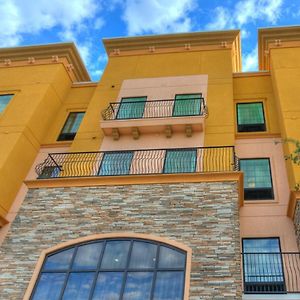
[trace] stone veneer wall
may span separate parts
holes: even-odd
[[[240,246],[238,206],[237,182],[159,184],[145,185],[57,188],[30,189],[17,217],[13,223],[9,233],[0,250],[0,299],[22,299],[38,259],[42,250],[72,239],[93,234],[116,232],[130,232],[152,234],[181,242],[192,248],[192,268],[190,285],[190,299],[228,299],[232,300],[241,299]]]
[[[297,203],[295,212],[294,221],[296,234],[297,238],[299,252],[300,250],[300,200],[298,200]]]

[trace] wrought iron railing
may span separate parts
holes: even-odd
[[[179,99],[156,100],[138,101],[114,102],[110,103],[108,107],[102,112],[102,116],[103,120],[113,120],[151,118],[177,117],[190,116],[207,116],[207,108],[205,103],[204,98],[197,97],[199,98]]]
[[[39,179],[51,178],[74,177],[99,176],[133,175],[148,174],[194,173],[211,172],[219,172],[236,171],[238,165],[233,146],[226,146],[222,147],[212,147],[169,149],[136,150],[120,151],[94,152],[50,153],[44,162],[36,166],[36,170]]]
[[[272,294],[295,293],[300,293],[300,253],[292,252],[283,252],[279,253],[242,253],[243,275],[244,293],[251,294]]]

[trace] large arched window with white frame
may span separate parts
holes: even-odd
[[[187,251],[159,241],[137,238],[123,238],[109,238],[83,242],[72,245],[46,255],[30,297],[31,300],[82,300],[86,299],[97,300],[169,300],[185,300],[184,295],[186,275]]]

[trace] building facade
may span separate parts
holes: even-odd
[[[241,72],[241,55],[240,34],[239,30],[103,39],[109,60],[100,81],[92,83],[73,43],[0,49],[0,267],[0,299],[164,299],[300,299],[300,178],[297,147],[300,136],[300,32],[299,27],[259,29],[259,72]]]

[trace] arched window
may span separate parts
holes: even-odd
[[[142,239],[120,238],[116,239],[102,239],[78,244],[47,255],[46,256],[30,299],[35,300],[83,300],[87,299],[96,300],[173,300],[182,300],[184,296],[186,261],[186,252],[172,246],[159,242]]]

